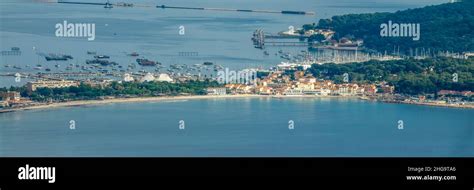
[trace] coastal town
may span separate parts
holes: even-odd
[[[128,73],[124,74],[122,78],[118,80],[108,79],[93,80],[89,79],[77,80],[55,79],[57,80],[39,80],[28,82],[23,88],[24,92],[6,90],[0,92],[1,102],[0,101],[1,112],[6,112],[25,109],[54,104],[82,100],[95,100],[107,102],[107,101],[124,99],[131,102],[135,98],[158,97],[168,97],[166,98],[179,97],[184,98],[193,96],[204,97],[251,97],[249,96],[262,97],[280,98],[291,97],[335,97],[356,98],[369,101],[380,101],[390,103],[400,103],[439,106],[465,108],[474,108],[474,102],[464,100],[473,96],[473,92],[469,91],[440,90],[435,99],[433,94],[414,96],[396,94],[395,87],[386,82],[372,83],[351,83],[347,79],[340,83],[330,80],[317,78],[307,71],[308,66],[297,64],[281,64],[276,67],[266,70],[251,70],[257,74],[245,82],[236,81],[238,80],[217,83],[216,78],[182,77],[173,77],[166,73],[148,73],[140,77],[135,77]],[[109,88],[114,84],[131,83],[129,84],[166,83],[180,85],[188,83],[190,81],[210,81],[216,84],[211,87],[204,88],[204,93],[192,93],[178,92],[180,93],[155,92],[150,95],[140,94],[128,94],[124,92],[117,95],[96,96],[91,99],[59,98],[50,97],[41,101],[34,100],[31,95],[39,90],[46,89],[77,88],[82,85],[94,88],[102,89]]]

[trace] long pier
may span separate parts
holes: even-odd
[[[288,14],[307,15],[315,15],[315,13],[314,12],[298,11],[291,11],[285,10],[281,11],[269,10],[258,10],[242,9],[238,9],[218,8],[212,8],[192,7],[186,7],[172,6],[160,5],[162,6],[157,6],[157,8],[161,8],[166,9],[164,8],[173,9],[179,9],[198,10],[204,10],[223,11],[227,11],[242,12],[246,12],[265,13],[271,13]]]
[[[223,11],[244,12],[265,13],[283,14],[304,15],[315,15],[315,12],[286,10],[279,11],[273,10],[261,10],[241,9],[219,8],[194,7],[176,6],[159,5],[155,7],[157,8],[166,9],[174,9],[195,10],[200,10],[219,11]],[[124,7],[124,5],[123,4],[115,3],[116,4],[107,2],[105,3],[80,2],[71,2],[59,1],[56,3],[67,4],[88,5],[96,5],[105,6],[105,8],[111,8],[114,6],[120,7]],[[150,7],[152,6],[143,5],[139,5],[136,7]],[[127,7],[132,7],[136,6],[136,5],[129,3]]]

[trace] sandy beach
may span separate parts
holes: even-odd
[[[183,100],[210,99],[217,99],[240,98],[276,98],[280,99],[303,98],[331,98],[354,99],[358,99],[361,97],[355,96],[312,96],[308,95],[296,96],[272,95],[265,95],[240,94],[236,95],[206,95],[184,96],[177,96],[155,97],[147,97],[125,98],[118,98],[98,100],[82,100],[65,102],[44,104],[26,107],[6,109],[0,110],[0,113],[13,112],[17,111],[30,110],[34,110],[49,109],[63,107],[83,106],[88,105],[96,105],[116,103],[127,103],[150,102],[170,101]],[[425,103],[403,102],[395,102],[379,101],[386,103],[393,103],[408,104],[429,106],[433,106],[455,108],[459,108],[474,109],[474,105],[459,105],[443,104]]]
[[[27,110],[36,110],[57,108],[64,107],[82,106],[91,105],[96,105],[116,103],[129,103],[148,102],[152,102],[184,100],[207,99],[217,99],[240,98],[276,98],[280,99],[297,98],[359,98],[354,96],[311,96],[307,95],[297,96],[270,95],[245,94],[240,94],[236,95],[206,95],[184,96],[176,96],[154,97],[147,97],[125,98],[118,98],[98,100],[83,100],[44,104],[25,107],[6,109],[0,110],[0,113],[4,113],[11,112]]]
[[[266,97],[270,98],[270,96],[256,95],[219,95],[221,96],[213,95],[203,95],[201,96],[177,96],[155,97],[148,97],[126,98],[119,98],[99,100],[84,100],[74,101],[55,103],[25,107],[0,110],[0,113],[19,111],[25,110],[29,110],[48,109],[62,107],[80,106],[89,105],[95,105],[117,103],[126,103],[149,102],[154,102],[174,100],[183,100],[206,99],[211,99],[234,98],[239,98],[262,97]]]

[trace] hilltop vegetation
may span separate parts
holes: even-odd
[[[440,58],[428,59],[418,60],[414,59],[387,61],[370,61],[361,63],[339,64],[330,63],[321,65],[313,64],[308,71],[318,78],[333,80],[338,83],[342,83],[343,73],[348,73],[350,82],[363,83],[376,83],[386,81],[390,84],[395,86],[396,92],[407,94],[415,94],[435,93],[441,90],[474,91],[474,59],[462,60],[464,59]],[[457,83],[454,79],[453,74],[457,74]]]
[[[306,30],[314,28],[322,28],[331,29],[336,32],[335,38],[347,37],[363,39],[364,43],[367,48],[381,52],[386,51],[390,53],[394,51],[394,47],[400,48],[400,52],[409,55],[411,49],[415,52],[415,48],[433,51],[452,51],[457,52],[474,51],[474,0],[465,0],[462,2],[454,3],[450,3],[400,11],[393,13],[353,14],[339,16],[335,16],[330,19],[322,19],[315,25],[305,25],[302,27]],[[389,37],[384,38],[380,36],[380,25],[389,21],[396,23],[420,23],[421,37],[417,42],[411,38]]]

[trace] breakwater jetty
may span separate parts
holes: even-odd
[[[270,13],[287,14],[306,15],[315,15],[315,13],[314,12],[298,11],[293,11],[285,10],[281,11],[269,10],[259,10],[243,9],[239,9],[219,8],[211,8],[195,7],[171,6],[162,5],[156,7],[164,9],[168,8],[169,9],[182,9],[199,10],[203,10],[222,11],[226,11],[245,12],[266,13]]]
[[[281,10],[283,11],[271,10],[262,10],[242,9],[220,8],[215,8],[197,7],[175,6],[159,5],[155,7],[157,8],[166,9],[180,9],[187,10],[220,11],[224,11],[243,12],[264,13],[284,14],[299,15],[315,15],[315,12],[307,11]],[[58,1],[57,3],[65,4],[86,5],[95,5],[104,6],[104,8],[111,8],[115,6],[119,7],[136,7],[132,3],[128,3],[124,6],[124,3],[115,4],[113,3],[109,3],[108,1],[105,3],[80,2],[76,1],[77,2],[72,2]],[[137,7],[151,7],[152,6],[148,6],[141,5]]]

